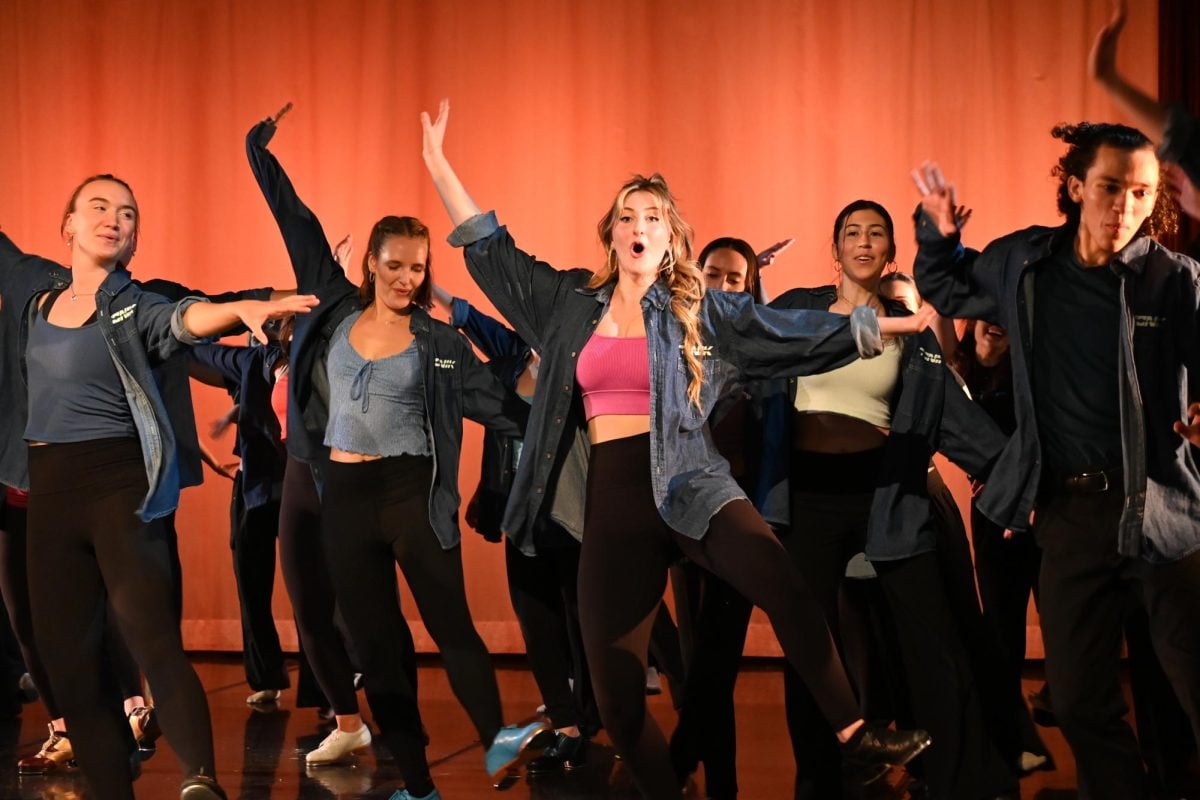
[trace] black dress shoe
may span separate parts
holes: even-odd
[[[1051,694],[1048,684],[1044,684],[1040,690],[1026,695],[1030,705],[1033,719],[1036,724],[1042,727],[1060,727],[1053,708]]]
[[[931,744],[933,739],[924,730],[894,731],[882,725],[864,724],[842,747],[843,760],[847,767],[861,771],[864,783],[869,783],[882,777],[889,767],[901,766],[909,762]]]
[[[532,775],[551,773],[561,770],[569,771],[581,768],[586,765],[586,753],[589,740],[584,736],[573,737],[561,732],[557,732],[553,744],[544,751],[542,755],[527,764],[527,772]]]

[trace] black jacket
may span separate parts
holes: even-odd
[[[876,479],[866,543],[866,556],[873,561],[898,560],[934,550],[936,545],[927,484],[929,460],[939,451],[974,477],[984,477],[1007,440],[983,410],[972,402],[946,364],[933,332],[928,330],[905,338],[899,379],[890,401],[891,427],[884,450],[882,467]],[[827,310],[838,296],[834,286],[790,290],[770,303],[772,307]],[[788,410],[795,401],[796,378],[788,379],[785,397]],[[786,431],[769,433],[771,439],[791,442],[790,423]],[[901,304],[887,302],[888,311],[892,316],[909,313]],[[790,422],[792,414],[778,415]]]
[[[1171,430],[1175,421],[1184,419],[1189,392],[1194,399],[1200,387],[1200,264],[1142,235],[1126,246],[1108,265],[1121,280],[1121,311],[1118,356],[1125,502],[1119,529],[1119,553],[1157,563],[1174,562],[1200,549],[1200,478],[1195,449]],[[1031,380],[1033,349],[1034,282],[1039,269],[1046,265],[1057,248],[1069,245],[1076,235],[1074,226],[1027,228],[998,239],[979,252],[963,248],[958,234],[944,238],[933,221],[918,208],[916,218],[919,250],[913,269],[922,295],[946,316],[987,319],[1009,330],[1017,430],[1002,453],[976,505],[980,512],[1002,528],[1025,529],[1037,498],[1041,476],[1041,453]]]

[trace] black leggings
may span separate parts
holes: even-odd
[[[334,585],[321,540],[321,506],[310,467],[289,455],[286,466],[279,515],[279,546],[281,571],[292,606],[302,652],[310,665],[316,680],[336,715],[358,714],[359,708],[353,682],[355,672],[341,635],[335,624],[336,601]]]
[[[577,585],[580,546],[562,530],[556,532],[565,541],[543,548],[533,557],[524,556],[506,537],[505,553],[510,598],[521,629],[531,670],[546,707],[546,714],[556,728],[581,727],[586,736],[594,733],[598,726],[598,717],[579,630]]]
[[[171,531],[163,520],[142,522],[135,513],[148,489],[140,443],[132,439],[109,439],[29,447],[31,489],[28,512],[28,577],[36,644],[43,656],[53,693],[70,730],[73,748],[95,794],[105,798],[133,798],[131,764],[132,736],[103,656],[107,595],[109,609],[154,691],[162,727],[188,774],[215,775],[211,725],[204,689],[183,650],[178,617]]]
[[[27,572],[27,510],[6,504],[0,524],[0,590],[27,671],[33,680],[43,704],[52,720],[62,717],[43,662],[35,644]],[[141,673],[117,627],[113,616],[109,613],[105,630],[104,651],[122,699],[142,695]]]
[[[467,603],[460,548],[443,549],[428,519],[428,496],[432,479],[431,457],[400,456],[353,464],[329,462],[322,507],[322,534],[337,595],[355,649],[361,661],[368,702],[385,741],[395,757],[409,791],[417,797],[428,793],[430,785],[415,685],[410,678],[413,658],[403,641],[411,636],[400,606],[395,564],[399,563],[427,629],[441,653],[452,689],[472,720],[485,747],[490,746],[502,724],[500,697],[490,656],[472,621]]]
[[[668,566],[682,553],[700,566],[719,576],[766,612],[788,659],[804,676],[834,730],[842,730],[860,718],[858,707],[818,604],[769,527],[746,500],[731,501],[713,517],[704,539],[694,540],[670,529],[658,514],[650,483],[649,434],[595,444],[591,450],[584,538],[579,577],[580,612],[585,646],[602,721],[644,797],[679,799],[682,793],[669,759],[666,741],[646,709],[644,690],[649,636],[665,589]]]

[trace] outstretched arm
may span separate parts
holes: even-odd
[[[428,112],[422,112],[420,116],[423,130],[423,157],[436,189],[454,225],[457,226],[482,212],[468,194],[443,152],[443,145],[449,114],[450,107],[448,99],[444,99],[440,102],[437,120],[431,121]]]
[[[277,159],[267,148],[277,129],[278,122],[293,106],[289,103],[275,115],[255,125],[248,134],[246,140],[247,156],[253,173],[277,223],[284,240],[300,292],[314,292],[334,280],[345,280],[345,276],[335,259],[320,223],[313,213],[299,198],[293,185]]]
[[[182,315],[182,322],[187,334],[197,339],[202,339],[216,336],[243,324],[261,342],[267,341],[261,327],[267,320],[284,317],[297,313],[307,313],[319,303],[315,295],[295,295],[276,301],[261,301],[249,300],[226,303],[192,303],[185,308]]]
[[[1154,99],[1130,83],[1117,69],[1117,53],[1120,35],[1126,23],[1126,0],[1112,0],[1113,15],[1105,26],[1098,34],[1089,55],[1088,67],[1089,75],[1103,86],[1121,109],[1132,117],[1137,127],[1156,142],[1162,142],[1167,116],[1167,110]]]
[[[958,205],[954,185],[947,182],[936,162],[927,161],[912,171],[913,182],[922,196],[916,215],[916,229],[918,248],[913,269],[920,295],[942,315],[951,318],[972,318],[995,319],[996,304],[989,288],[980,285],[976,267],[978,252],[962,248],[960,232],[971,212]]]

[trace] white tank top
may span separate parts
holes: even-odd
[[[890,400],[899,376],[902,345],[899,340],[886,340],[883,353],[877,357],[869,359],[857,359],[844,366],[821,374],[798,377],[794,407],[798,413],[832,413],[859,419],[881,428],[890,429]]]

